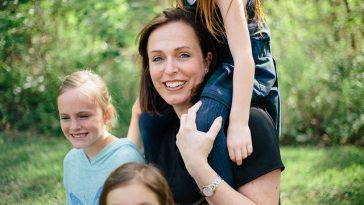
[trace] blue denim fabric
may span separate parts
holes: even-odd
[[[201,99],[202,104],[197,114],[196,121],[197,129],[206,133],[210,128],[215,119],[220,116],[223,118],[222,127],[220,131],[216,137],[213,147],[208,157],[208,161],[211,167],[229,184],[234,188],[233,171],[233,163],[230,159],[227,148],[226,135],[226,128],[228,124],[230,109],[226,106],[220,103],[212,98],[205,97]]]
[[[278,133],[280,133],[280,100],[278,86],[278,77],[274,60],[271,54],[270,41],[270,31],[267,25],[260,27],[253,21],[249,21],[249,27],[250,37],[252,48],[252,52],[255,64],[255,76],[252,97],[252,106],[257,106],[268,111],[276,126]],[[227,44],[219,44],[218,51],[219,49],[219,59],[217,68],[208,80],[202,92],[201,97],[208,97],[213,98],[225,105],[231,106],[232,100],[233,76],[234,66],[232,57],[229,48]]]

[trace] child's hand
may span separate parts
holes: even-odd
[[[249,156],[253,151],[251,136],[250,130],[248,125],[243,125],[240,123],[232,121],[230,121],[227,133],[227,143],[230,159],[238,165],[241,165],[243,160]]]

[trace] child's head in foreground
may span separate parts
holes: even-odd
[[[151,165],[135,163],[128,163],[121,166],[111,173],[104,185],[100,198],[100,205],[122,204],[135,205],[141,204],[156,205],[174,205],[173,197],[167,182],[159,170],[155,167]]]

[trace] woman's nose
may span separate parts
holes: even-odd
[[[176,63],[173,59],[167,59],[165,70],[165,73],[169,74],[173,74],[178,72],[178,67]]]

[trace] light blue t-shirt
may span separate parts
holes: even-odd
[[[144,163],[145,161],[137,147],[127,138],[121,138],[108,145],[90,162],[87,157],[83,150],[84,149],[73,149],[69,151],[64,160],[64,184],[66,191],[66,195],[67,205],[99,205],[99,199],[102,189],[103,184],[110,173],[119,166],[128,162],[135,162]]]

